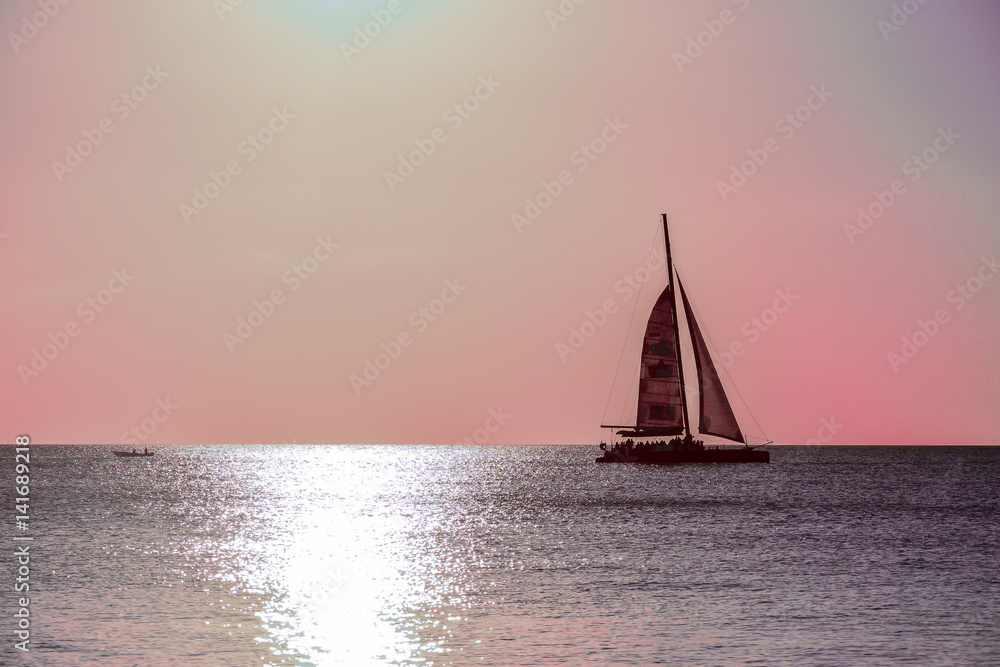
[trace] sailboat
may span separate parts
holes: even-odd
[[[625,439],[610,447],[602,442],[600,446],[603,454],[595,460],[600,463],[629,462],[657,464],[769,462],[769,452],[760,448],[767,444],[751,447],[738,424],[685,291],[673,267],[667,225],[667,215],[662,214],[668,284],[657,300],[648,319],[642,346],[635,425],[601,425],[610,430]],[[677,306],[678,292],[690,335],[698,382],[699,417],[698,434],[713,436],[739,444],[706,447],[702,440],[695,439],[689,418],[680,342],[679,310]]]

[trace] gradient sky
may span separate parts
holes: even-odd
[[[342,46],[391,2],[247,1],[223,15],[209,1],[69,3],[49,19],[35,1],[0,4],[0,202],[0,391],[3,440],[28,432],[38,442],[118,443],[134,427],[148,443],[452,443],[491,425],[490,443],[597,443],[602,420],[634,416],[634,374],[644,320],[666,278],[660,269],[634,299],[614,288],[661,244],[659,214],[669,213],[676,264],[716,352],[744,344],[723,378],[750,404],[733,399],[745,432],[785,443],[997,443],[1000,439],[1000,280],[983,260],[1000,253],[1000,126],[1000,6],[987,0],[926,3],[891,33],[893,2],[585,2],[563,21],[553,21],[559,2],[401,2],[385,27],[349,60]],[[618,309],[578,351],[562,360],[555,347],[609,298]],[[565,169],[573,179],[536,221],[518,230],[510,219]],[[224,336],[277,288],[284,298],[267,320],[231,352]],[[440,127],[447,139],[392,191],[384,175]],[[239,171],[203,211],[186,222],[180,208],[232,160]],[[770,139],[778,150],[724,201],[717,184]],[[360,394],[350,380],[402,333],[412,341]],[[898,179],[903,191],[863,234],[844,229]],[[315,251],[318,237],[339,245],[298,288],[283,276]],[[71,172],[52,167],[105,120],[113,128]],[[581,172],[576,150],[601,135],[609,120],[620,123],[615,140]],[[904,165],[950,129],[951,143],[915,181]],[[946,319],[905,364],[890,361],[938,310]],[[814,87],[830,94],[793,133],[775,124],[809,100]],[[751,332],[779,289],[799,297],[766,331]],[[36,375],[23,371],[68,324],[77,332]],[[418,315],[455,279],[465,288],[432,323]],[[130,279],[99,313],[85,306],[124,268]],[[478,90],[483,98],[459,125],[444,113]],[[970,301],[947,295],[978,273],[990,277]],[[242,143],[274,122],[281,130],[257,153]],[[706,46],[681,68],[677,58],[699,35]],[[147,81],[133,109],[116,102]]]

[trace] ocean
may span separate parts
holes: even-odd
[[[31,446],[30,528],[18,534],[12,517],[4,522],[2,663],[52,666],[437,665],[1000,665],[1000,447],[771,447],[771,464],[662,466],[595,465],[596,446],[164,446],[152,458],[116,459],[107,446]],[[30,654],[17,650],[13,611],[17,609],[15,545],[30,544]],[[2,493],[9,512],[14,504],[14,450],[3,447],[8,472]]]

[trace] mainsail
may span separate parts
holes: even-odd
[[[697,369],[700,401],[700,409],[699,432],[741,442],[744,438],[725,393],[708,349],[697,323],[684,289],[678,278],[678,284],[691,337]]]
[[[643,342],[639,386],[636,431],[649,436],[680,434],[684,432],[685,406],[679,354],[675,300],[672,285],[668,285],[658,299],[649,318]]]

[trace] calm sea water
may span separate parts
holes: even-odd
[[[272,446],[163,447],[153,459],[115,460],[108,448],[32,446],[31,576],[32,652],[16,653],[10,614],[1,626],[0,663],[50,665],[548,665],[746,664],[777,665],[1000,665],[1000,448],[773,447],[771,465],[653,467],[594,464],[594,447]],[[2,604],[14,610],[11,517],[4,524]],[[4,502],[10,511],[12,484],[4,482]],[[13,450],[1,449],[12,474]]]

